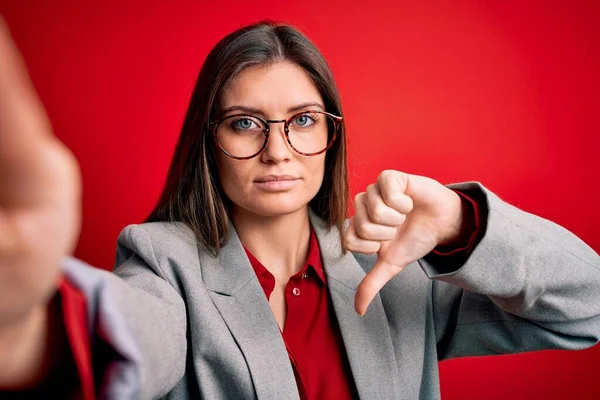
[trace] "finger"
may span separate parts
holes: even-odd
[[[50,125],[42,104],[29,77],[22,57],[11,37],[7,25],[0,16],[0,57],[1,61],[0,67],[0,140],[19,139],[29,135],[41,136],[51,133]],[[25,141],[20,139],[19,144]],[[0,149],[5,147],[0,145]]]
[[[56,181],[61,175],[56,170],[76,170],[74,159],[70,153],[52,134],[47,116],[30,80],[21,56],[11,38],[5,22],[0,17],[0,99],[0,207],[8,208],[21,207],[60,197],[57,188]]]
[[[413,201],[406,193],[410,190],[409,186],[409,180],[408,175],[397,171],[384,171],[379,176],[377,182],[378,187],[381,193],[381,197],[386,205],[403,214],[407,214],[411,212],[413,208]]]
[[[406,218],[406,215],[388,206],[384,202],[377,184],[372,184],[367,187],[365,203],[370,220],[377,224],[395,227],[402,225]]]
[[[372,241],[385,241],[390,240],[396,235],[396,228],[388,226],[377,224],[371,221],[367,211],[366,198],[366,193],[361,193],[355,197],[355,216],[354,223],[356,232],[361,239]]]
[[[372,268],[359,285],[356,292],[355,299],[355,309],[360,316],[364,315],[368,307],[373,299],[386,283],[396,275],[401,272],[403,268],[388,263],[384,261],[378,261],[376,265]]]
[[[355,217],[351,217],[348,227],[345,232],[344,237],[343,243],[346,250],[360,253],[365,254],[373,254],[378,252],[381,246],[381,242],[377,241],[372,241],[361,239],[357,234],[355,228]]]

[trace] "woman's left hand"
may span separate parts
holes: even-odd
[[[408,265],[431,252],[436,246],[452,244],[460,237],[463,223],[463,210],[461,198],[457,193],[431,178],[407,174],[399,171],[387,170],[380,173],[376,183],[369,185],[366,191],[355,196],[355,215],[350,219],[350,223],[344,234],[344,246],[351,251],[367,254],[377,253],[379,259],[358,287],[355,299],[355,309],[360,315],[364,315],[370,303],[382,287]]]

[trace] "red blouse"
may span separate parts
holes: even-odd
[[[285,295],[287,314],[282,334],[294,371],[301,399],[349,399],[358,397],[351,374],[340,331],[329,294],[317,239],[311,227],[311,235],[307,259],[302,270],[290,278],[285,289]],[[275,277],[245,248],[247,255],[268,300],[275,286]]]
[[[285,289],[285,295],[287,314],[282,334],[294,372],[301,399],[346,399],[359,398],[352,376],[341,334],[327,286],[327,282],[315,233],[312,229],[307,259],[302,270],[290,278]],[[479,229],[479,214],[476,203],[464,194],[457,192],[469,210],[463,228],[463,235],[454,247],[445,247],[450,251],[437,248],[432,252],[437,256],[454,257],[469,253],[474,246]],[[268,300],[275,286],[275,277],[244,247],[251,264]]]

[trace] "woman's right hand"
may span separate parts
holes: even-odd
[[[56,290],[60,276],[59,261],[74,250],[80,230],[81,185],[78,165],[72,153],[53,135],[48,118],[31,82],[19,53],[11,38],[4,20],[0,17],[0,383],[0,387],[17,387],[31,380],[43,361],[47,336],[48,304]]]

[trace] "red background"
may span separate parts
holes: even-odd
[[[598,2],[543,1],[397,2],[238,1],[218,2],[109,2],[0,0],[0,10],[11,28],[58,135],[77,155],[84,175],[84,226],[76,255],[97,266],[112,267],[117,233],[127,224],[140,222],[151,209],[160,192],[196,75],[210,48],[223,36],[242,25],[265,18],[287,21],[299,27],[318,45],[330,63],[342,94],[350,147],[350,179],[354,194],[364,189],[381,170],[389,168],[431,177],[443,183],[476,179],[514,205],[563,225],[600,251],[598,166],[600,107],[600,35]],[[577,352],[549,351],[530,354],[456,360],[440,363],[443,398],[600,398],[600,346]]]

